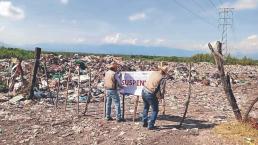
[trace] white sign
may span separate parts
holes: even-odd
[[[141,71],[137,72],[121,72],[122,76],[122,80],[121,78],[122,84],[124,86],[126,86],[123,90],[124,93],[127,94],[136,95],[141,96],[142,90],[146,81],[148,78],[151,72],[152,71]]]

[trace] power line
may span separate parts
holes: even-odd
[[[192,0],[192,2],[196,5],[197,5],[205,14],[208,10],[203,7],[197,0]],[[214,19],[218,19],[212,15],[210,16],[213,17]]]
[[[213,24],[208,21],[199,15],[195,13],[188,8],[183,5],[176,0],[174,0],[176,4],[180,7],[184,9],[190,13],[194,16],[195,16],[204,22],[214,27],[215,27],[217,26]]]
[[[224,3],[220,0],[219,1],[220,5],[222,5]]]
[[[206,9],[201,5],[200,4],[200,3],[195,0],[192,0],[193,2],[194,3],[201,9],[204,11],[206,11]]]
[[[212,0],[209,0],[209,1],[213,7],[217,10],[217,7]]]

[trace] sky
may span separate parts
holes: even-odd
[[[98,45],[125,45],[151,47],[158,47],[175,48],[181,50],[202,50],[209,51],[207,43],[211,42],[212,44],[221,39],[222,31],[222,27],[219,27],[219,9],[227,7],[234,8],[233,15],[233,25],[228,28],[228,49],[226,51],[236,55],[241,55],[254,56],[258,58],[258,16],[258,0],[0,0],[0,42],[17,46],[34,45],[46,43],[53,44],[63,44],[63,46],[70,44],[82,44],[95,46]]]

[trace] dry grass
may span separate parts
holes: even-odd
[[[233,139],[240,142],[241,144],[254,145],[258,145],[258,130],[255,129],[250,126],[252,125],[242,123],[234,122],[231,123],[221,124],[215,127],[214,130],[216,133],[221,135],[229,139]]]

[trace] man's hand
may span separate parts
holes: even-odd
[[[122,88],[119,90],[120,94],[124,94],[125,92],[123,88]]]
[[[121,88],[126,88],[128,86],[126,85],[122,85]]]

